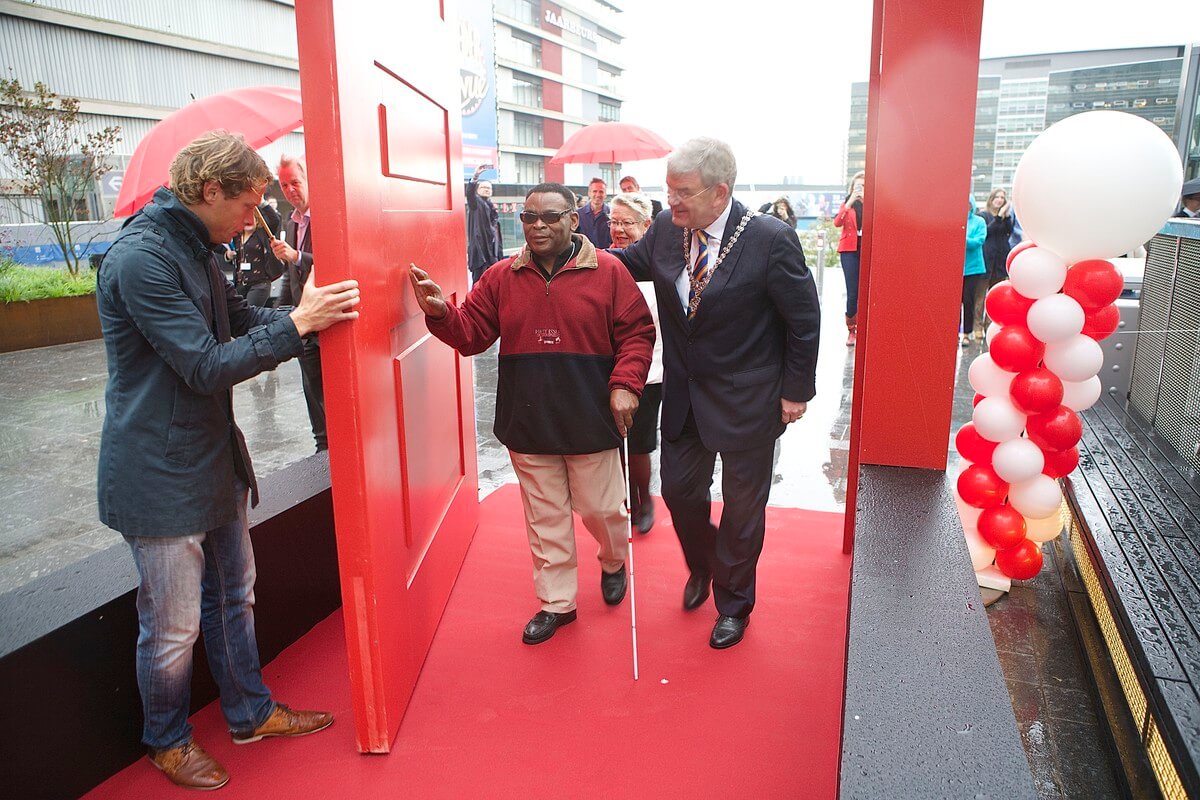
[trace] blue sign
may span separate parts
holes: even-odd
[[[464,180],[469,179],[478,165],[485,164],[496,165],[498,157],[496,76],[493,7],[491,0],[463,0],[459,3],[460,15],[461,92],[462,112],[462,141]],[[485,174],[489,179],[499,176]]]

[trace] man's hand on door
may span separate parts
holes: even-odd
[[[413,287],[414,295],[423,313],[434,319],[440,319],[447,314],[447,306],[439,285],[432,280],[426,272],[414,264],[410,264],[410,279]]]

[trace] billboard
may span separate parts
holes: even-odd
[[[492,0],[463,0],[459,3],[460,15],[459,27],[461,64],[462,140],[464,180],[468,181],[479,164],[497,164],[497,108],[494,29]]]

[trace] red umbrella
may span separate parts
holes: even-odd
[[[156,190],[167,182],[169,165],[179,151],[200,135],[214,129],[222,129],[242,134],[251,147],[258,148],[299,127],[302,122],[300,90],[281,86],[260,86],[235,89],[200,99],[172,113],[156,124],[138,145],[125,172],[114,212],[116,218],[133,214],[149,201]]]
[[[574,133],[559,149],[549,163],[615,163],[659,158],[670,154],[674,148],[660,136],[644,127],[622,122],[604,122],[590,125]]]

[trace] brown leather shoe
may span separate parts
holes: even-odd
[[[275,709],[265,722],[253,731],[248,733],[231,732],[234,744],[245,744],[259,741],[264,738],[282,736],[289,737],[304,736],[324,729],[330,726],[334,720],[332,713],[312,711],[294,710],[281,703],[277,703]]]
[[[230,778],[224,768],[195,742],[191,741],[182,746],[162,751],[151,751],[148,756],[152,763],[177,785],[186,788],[200,790],[215,790],[225,785]]]

